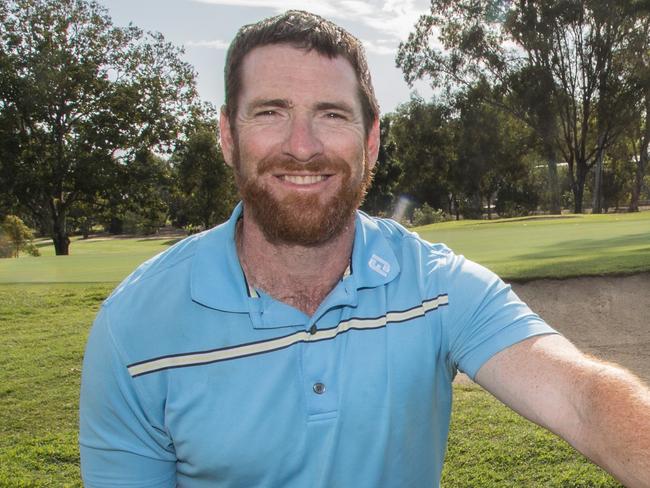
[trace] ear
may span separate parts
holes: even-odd
[[[230,122],[225,105],[221,107],[219,123],[220,137],[221,147],[225,162],[228,166],[233,167],[233,154],[234,144],[233,135]]]
[[[377,161],[380,144],[380,126],[379,117],[376,117],[373,122],[370,130],[368,134],[367,146],[368,148],[368,164],[370,169],[374,168]]]

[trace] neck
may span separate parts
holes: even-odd
[[[269,242],[257,224],[244,207],[244,218],[238,223],[236,237],[238,255],[248,282],[255,287],[311,316],[330,291],[334,288],[344,273],[350,261],[354,237],[354,215],[351,216],[350,221],[341,234],[318,246],[304,246]]]

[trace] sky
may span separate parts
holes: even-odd
[[[395,67],[395,58],[400,41],[405,41],[420,15],[428,10],[429,0],[97,0],[107,9],[116,26],[125,26],[130,22],[144,30],[161,32],[169,42],[185,48],[185,60],[194,66],[197,73],[198,87],[201,98],[219,107],[223,102],[223,71],[226,50],[239,27],[293,8],[307,10],[325,17],[342,26],[362,41],[365,45],[373,82],[382,113],[392,112],[399,104],[408,101],[413,90],[428,100],[433,92],[425,82],[419,82],[411,88],[407,85],[399,68]]]

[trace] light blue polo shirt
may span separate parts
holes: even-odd
[[[473,377],[484,362],[500,350],[531,336],[554,332],[492,272],[457,255],[443,245],[432,245],[390,220],[376,219],[358,212],[350,270],[311,317],[263,293],[248,288],[236,254],[234,230],[242,209],[240,204],[226,224],[184,240],[137,268],[104,303],[90,334],[83,367],[80,415],[80,442],[83,479],[87,487],[274,487],[319,488],[438,487],[446,447],[452,397],[451,383],[458,369]]]

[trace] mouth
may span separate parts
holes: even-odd
[[[304,186],[317,184],[325,181],[330,178],[331,175],[289,175],[286,174],[282,175],[276,175],[280,180],[294,185]]]

